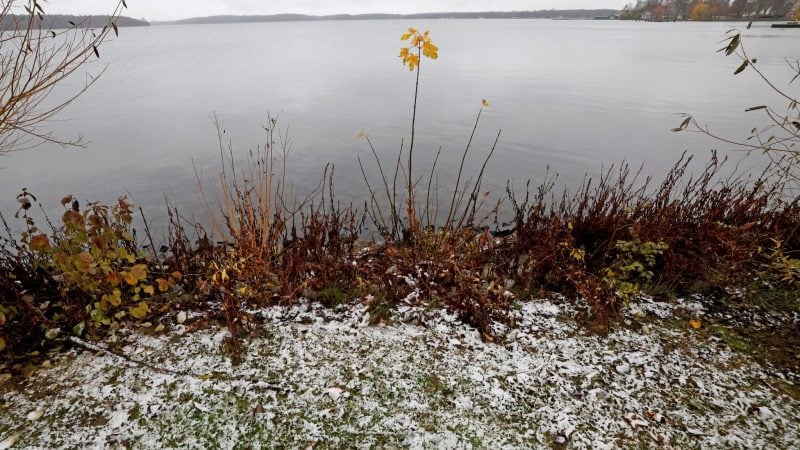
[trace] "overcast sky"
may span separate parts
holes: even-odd
[[[293,13],[320,15],[343,13],[403,13],[457,11],[494,11],[560,9],[594,9],[605,8],[620,9],[631,0],[447,0],[298,0],[281,1],[258,0],[126,0],[129,8],[123,15],[151,20],[170,20],[193,17],[228,14],[235,15]],[[72,14],[107,14],[117,0],[49,0],[45,6],[46,12]]]

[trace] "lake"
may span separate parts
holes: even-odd
[[[215,113],[225,122],[226,134],[239,154],[263,142],[267,110],[279,115],[292,140],[289,174],[301,191],[315,186],[327,161],[335,164],[338,199],[362,204],[366,191],[357,163],[358,155],[371,165],[369,148],[356,134],[366,130],[387,162],[395,154],[403,137],[409,137],[414,78],[398,59],[400,36],[408,26],[429,30],[441,53],[438,61],[422,61],[415,167],[429,168],[438,147],[442,147],[440,186],[451,183],[483,97],[490,102],[476,135],[470,171],[477,169],[500,128],[501,140],[487,171],[486,189],[502,195],[506,180],[541,179],[548,165],[568,187],[579,183],[584,173],[596,174],[604,167],[625,160],[636,166],[645,164],[645,174],[661,175],[685,150],[705,160],[711,148],[730,150],[698,134],[669,132],[680,122],[679,113],[690,112],[722,135],[744,138],[760,122],[758,113],[744,114],[744,108],[769,102],[784,107],[749,71],[733,77],[738,61],[715,52],[728,29],[744,24],[710,23],[643,23],[608,21],[493,20],[422,20],[415,22],[400,21],[304,22],[221,25],[192,25],[121,29],[120,36],[100,48],[102,59],[87,69],[95,73],[107,64],[107,69],[96,85],[50,124],[56,135],[69,138],[81,133],[90,142],[85,150],[44,146],[0,159],[0,207],[9,217],[16,208],[15,195],[24,185],[54,212],[62,195],[72,193],[81,199],[111,201],[124,194],[143,206],[156,225],[162,224],[165,196],[176,199],[185,211],[201,211],[196,191],[194,166],[207,178],[218,171],[219,151],[211,116]],[[795,30],[772,30],[765,22],[743,32],[745,46],[781,87],[791,79],[783,58],[800,58],[800,34]]]

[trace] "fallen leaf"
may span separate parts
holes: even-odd
[[[28,413],[27,418],[30,421],[34,421],[38,420],[43,416],[44,412],[44,408],[40,406],[35,410]]]
[[[701,321],[697,319],[693,319],[689,320],[689,325],[694,329],[700,329],[701,327]]]
[[[334,387],[332,388],[327,389],[326,393],[330,396],[332,400],[336,400],[340,397],[343,392],[342,388]]]
[[[706,434],[701,430],[695,428],[691,428],[687,427],[686,430],[689,435],[694,436],[705,436]]]
[[[5,450],[10,448],[14,446],[20,439],[20,435],[18,434],[12,434],[4,440],[0,442],[0,450]]]

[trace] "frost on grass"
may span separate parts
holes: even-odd
[[[670,318],[675,305],[642,302],[627,309],[630,320],[649,320],[639,331],[620,327],[606,336],[590,335],[574,322],[575,310],[565,304],[542,301],[526,303],[515,313],[519,328],[509,331],[504,345],[482,342],[478,333],[445,312],[405,307],[395,311],[391,326],[371,327],[365,309],[358,306],[331,311],[308,305],[258,310],[265,323],[258,336],[247,339],[241,364],[233,365],[224,350],[225,329],[214,328],[192,333],[153,337],[132,332],[122,353],[139,364],[102,352],[71,350],[24,382],[6,381],[0,388],[0,441],[18,436],[17,448],[108,446],[210,448],[308,447],[511,448],[547,447],[563,443],[572,448],[664,447],[671,448],[712,447],[799,448],[800,403],[791,396],[790,383],[741,355],[687,327],[676,327]],[[696,304],[682,304],[700,314]]]

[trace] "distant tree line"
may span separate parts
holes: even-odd
[[[41,28],[46,30],[59,29],[66,29],[78,26],[88,28],[101,28],[109,24],[109,16],[103,15],[82,16],[74,15],[59,15],[47,14],[40,18],[35,16],[34,20],[37,26],[41,24]],[[8,14],[0,19],[0,30],[6,30],[15,29],[26,26],[29,19],[29,15]],[[122,16],[115,19],[116,25],[120,27],[149,26],[150,24],[146,21]]]
[[[232,16],[234,15],[190,18],[171,22],[154,22],[154,24],[193,24],[226,23],[282,22],[303,21],[363,20],[418,19],[475,19],[479,18],[496,19],[582,19],[617,15],[619,11],[611,9],[602,9],[590,10],[584,9],[582,10],[551,10],[529,11],[515,11],[457,12],[423,13],[403,15],[397,14],[361,14],[355,15],[345,14],[318,16],[294,14],[260,15]]]
[[[645,20],[658,21],[681,20],[694,20],[703,21],[712,20],[735,19],[749,20],[756,19],[769,19],[798,18],[800,14],[800,0],[637,0],[637,2],[628,4],[620,14],[620,19],[627,20]]]

